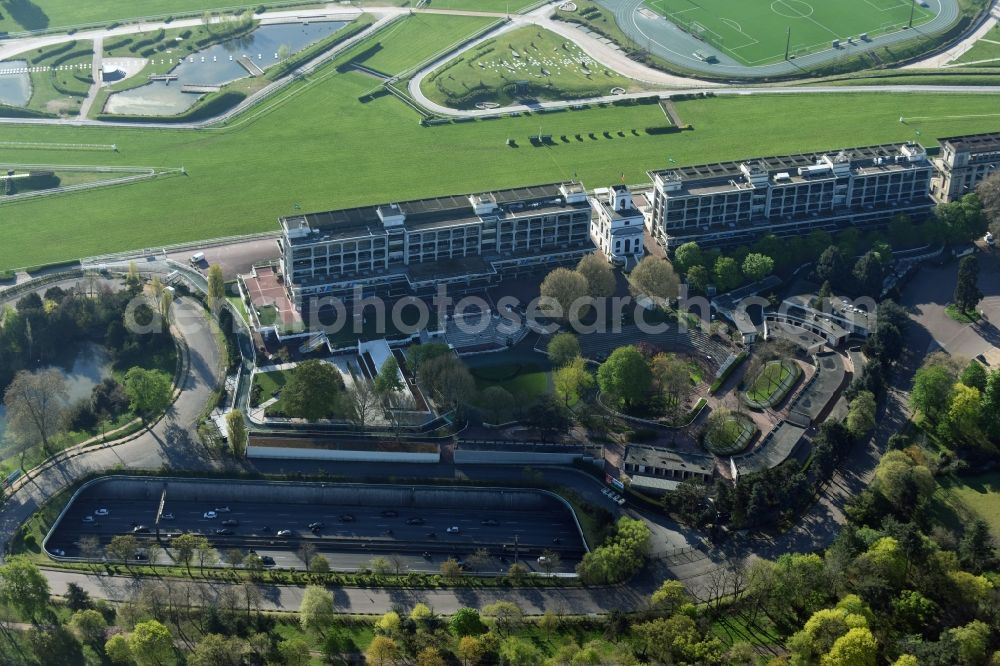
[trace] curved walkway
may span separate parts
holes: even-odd
[[[984,21],[980,24],[978,28],[949,49],[943,52],[922,59],[904,66],[903,69],[937,68],[946,68],[954,61],[971,49],[976,43],[996,26],[1000,17],[1000,0],[993,0],[989,13]],[[949,67],[961,66],[961,64],[954,64]]]

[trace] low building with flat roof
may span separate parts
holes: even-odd
[[[913,142],[900,145],[878,145],[817,153],[777,156],[672,168],[648,172],[653,184],[653,207],[650,226],[654,239],[670,253],[685,242],[694,241],[703,247],[735,245],[768,233],[780,236],[802,235],[818,229],[834,230],[849,226],[879,226],[904,212],[917,220],[928,215],[934,203],[929,194],[932,166],[923,147]]]
[[[629,445],[626,450],[622,469],[629,478],[630,482],[636,489],[661,493],[674,490],[683,481],[691,479],[706,483],[713,478],[715,467],[714,458],[708,455],[688,454],[670,450],[638,445]]]
[[[966,194],[973,192],[981,181],[991,174],[1000,171],[1000,132],[951,137],[940,139],[941,153],[934,161],[936,172],[932,184],[932,195],[940,202],[951,202]]]
[[[342,299],[353,299],[360,287],[360,297],[375,295],[392,296],[432,293],[441,283],[459,293],[490,284],[506,275],[572,262],[593,249],[589,236],[592,209],[583,186],[575,181],[463,195],[441,197],[281,217],[280,267],[291,302],[299,309],[312,297],[332,296]]]

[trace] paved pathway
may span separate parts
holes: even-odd
[[[956,44],[947,50],[930,56],[904,66],[903,69],[944,68],[970,50],[977,42],[997,25],[1000,18],[1000,0],[993,0],[988,16],[975,30]],[[961,65],[955,63],[952,67]]]
[[[82,119],[87,117],[101,87],[102,80],[103,60],[103,36],[99,36],[94,38],[93,45],[94,55],[92,63],[92,76],[93,82],[84,101],[81,105],[79,115]]]

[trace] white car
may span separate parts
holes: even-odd
[[[98,508],[100,509],[95,510],[94,515],[97,516],[108,516],[109,514],[110,513],[108,509],[104,508]]]
[[[460,528],[457,526],[451,526],[446,529],[446,532],[450,534],[456,534],[460,532]]]
[[[216,511],[207,511],[203,514],[203,518],[208,519],[213,519],[217,518],[218,515]]]
[[[65,551],[61,549],[57,548],[56,548],[51,551],[54,555],[62,557],[65,556]]]
[[[95,518],[91,515],[87,515],[82,518],[82,522],[87,523],[93,523],[95,522]]]
[[[174,520],[174,515],[171,513],[163,513],[160,517],[161,520]]]
[[[549,562],[549,558],[545,556],[539,556],[537,559],[538,564],[545,564]]]
[[[218,513],[226,513],[230,512],[230,508],[227,506],[222,506],[224,507],[219,507],[215,508],[215,512]]]
[[[283,529],[276,532],[276,536],[279,537],[288,537],[292,536],[292,531],[287,529]]]

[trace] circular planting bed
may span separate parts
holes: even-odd
[[[704,439],[704,447],[714,454],[722,456],[727,456],[736,454],[747,448],[758,430],[752,419],[743,414],[733,413],[727,413],[706,428]]]
[[[751,408],[760,409],[770,408],[779,403],[784,399],[803,374],[800,366],[793,361],[788,359],[768,361],[761,369],[753,379],[751,384],[743,394],[743,399]]]

